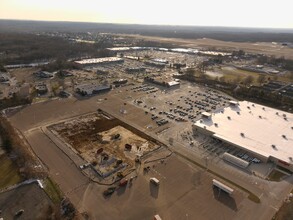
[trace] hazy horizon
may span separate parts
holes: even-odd
[[[252,0],[241,2],[237,2],[230,0],[217,1],[213,0],[203,2],[197,1],[183,0],[176,4],[165,1],[157,1],[151,0],[147,2],[139,2],[131,0],[126,0],[122,2],[117,2],[113,0],[104,1],[86,0],[82,2],[65,0],[62,1],[52,0],[48,2],[42,2],[35,0],[29,0],[25,1],[17,0],[2,0],[0,3],[0,19],[11,20],[21,20],[38,21],[83,22],[117,24],[157,25],[186,26],[221,27],[258,28],[289,29],[293,29],[293,16],[291,9],[292,2],[288,0],[279,0],[278,4],[261,0],[256,2]]]

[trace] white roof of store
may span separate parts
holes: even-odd
[[[75,63],[84,65],[85,64],[96,64],[100,63],[109,62],[121,61],[123,60],[122,58],[114,57],[105,57],[103,58],[98,58],[86,59],[78,61],[75,61]]]
[[[214,133],[214,136],[223,140],[234,144],[268,158],[270,156],[292,164],[293,150],[293,114],[246,101],[242,101],[235,106],[230,106],[216,113],[213,113],[211,119],[203,119],[196,121],[194,125],[202,128]]]

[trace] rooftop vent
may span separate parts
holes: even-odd
[[[227,116],[228,120],[231,120],[231,117],[229,116]]]
[[[218,124],[216,123],[214,123],[215,127],[218,127]]]
[[[287,139],[286,135],[282,135],[283,138],[286,139]]]
[[[244,133],[240,133],[241,136],[244,137],[245,137]]]
[[[288,160],[293,161],[293,158],[291,157],[288,158],[290,159]]]
[[[260,120],[262,117],[260,114],[259,116]]]
[[[270,146],[274,149],[276,149],[276,145],[273,144]]]
[[[285,116],[284,119],[285,120],[287,121],[287,118]]]
[[[251,109],[249,108],[251,107],[247,106],[248,109]]]
[[[284,119],[286,116],[286,114],[283,114]]]
[[[276,115],[279,115],[278,111],[277,113],[276,111]]]
[[[253,107],[256,107],[254,106],[256,105],[252,104]]]
[[[240,115],[240,113],[241,112],[237,111],[237,114]]]
[[[265,110],[265,107],[261,108],[264,110]]]

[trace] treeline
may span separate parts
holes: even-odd
[[[286,59],[283,57],[276,58],[275,56],[270,56],[262,55],[264,56],[260,56],[257,60],[258,64],[269,64],[282,67],[283,68],[290,71],[293,71],[293,60]]]
[[[16,64],[24,64],[29,63],[46,61],[53,60],[60,58],[66,58],[66,59],[82,57],[96,57],[109,56],[110,54],[105,50],[103,50],[104,46],[111,46],[110,42],[103,40],[98,40],[96,44],[81,43],[71,42],[67,40],[60,37],[56,37],[37,35],[33,34],[17,33],[0,33],[0,50],[1,54],[0,59],[0,63],[5,65]]]
[[[0,110],[6,109],[6,108],[18,106],[23,105],[29,104],[33,101],[29,98],[22,98],[18,96],[15,94],[11,97],[13,98],[7,98],[1,99],[0,104]]]
[[[30,149],[29,145],[26,143],[24,139],[20,138],[18,133],[11,125],[7,119],[1,115],[0,116],[0,131],[1,137],[3,141],[4,149],[5,150],[7,154],[12,154],[15,156],[14,159],[19,168],[20,168],[22,176],[26,179],[44,177],[48,175],[43,171],[39,171],[37,173],[34,169],[34,165],[38,165],[37,159],[33,153]]]
[[[214,79],[208,78],[205,74],[198,72],[194,70],[189,70],[184,74],[179,77],[180,79],[198,83],[204,85],[208,85],[208,86],[224,92],[238,99],[243,100],[247,100],[266,105],[276,108],[292,112],[293,106],[293,101],[292,97],[288,97],[280,94],[267,91],[263,90],[261,87],[253,86],[248,86],[252,83],[253,79],[250,75],[241,80],[237,79],[230,81],[225,80],[224,77]],[[261,76],[257,78],[258,83],[263,82],[266,80]]]
[[[236,42],[289,42],[293,43],[293,35],[292,30],[278,29],[252,28],[219,27],[189,26],[159,25],[146,25],[124,24],[89,23],[83,22],[53,22],[31,21],[0,20],[0,32],[53,32],[57,31],[62,32],[70,32],[74,33],[78,32],[113,33],[138,34],[153,36],[157,36],[175,38],[186,38],[190,39],[207,38]]]

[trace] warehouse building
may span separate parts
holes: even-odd
[[[180,83],[179,81],[175,79],[175,81],[173,78],[165,77],[146,77],[143,79],[147,82],[148,82],[158,85],[168,88],[180,88]]]
[[[246,101],[239,102],[231,101],[230,106],[211,114],[204,113],[202,118],[193,124],[193,132],[196,133],[200,132],[233,146],[239,148],[260,159],[264,162],[270,161],[288,170],[293,171],[293,114]]]
[[[101,93],[102,92],[106,92],[111,90],[111,86],[105,85],[88,84],[81,84],[83,85],[79,85],[75,87],[76,92],[84,96],[89,96],[95,94]]]
[[[120,63],[122,63],[125,61],[121,58],[115,57],[105,57],[103,58],[99,58],[85,59],[77,61],[73,61],[77,64],[83,67],[94,66],[100,65],[103,64]]]

